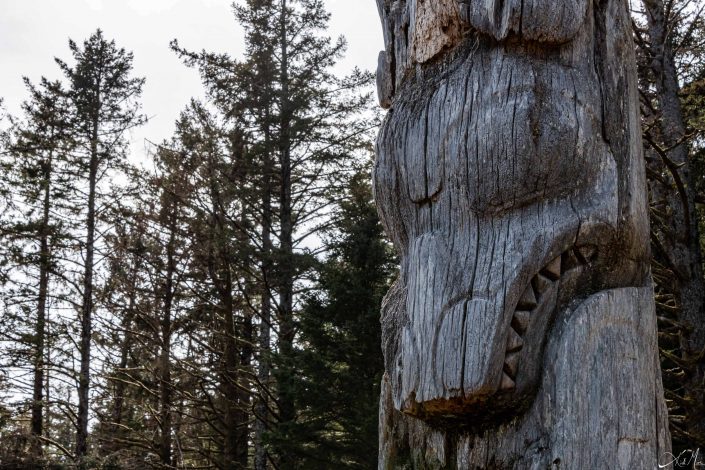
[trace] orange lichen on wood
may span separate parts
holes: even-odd
[[[417,63],[424,63],[431,59],[444,50],[450,48],[459,43],[462,36],[462,29],[457,0],[417,0],[415,11],[414,28],[412,47],[412,60]]]

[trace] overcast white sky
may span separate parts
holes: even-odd
[[[147,78],[142,101],[144,111],[151,119],[147,125],[133,132],[133,156],[144,157],[144,139],[158,142],[171,136],[174,121],[191,97],[201,97],[203,93],[197,72],[184,66],[167,45],[174,37],[187,49],[228,52],[237,57],[243,50],[242,34],[235,22],[231,8],[232,0],[0,0],[0,97],[4,98],[6,109],[12,114],[18,114],[20,104],[26,95],[21,76],[27,76],[35,82],[43,75],[52,79],[59,78],[60,71],[53,61],[54,56],[70,60],[67,42],[69,37],[80,43],[99,27],[107,38],[115,39],[118,45],[135,53],[135,75]],[[324,0],[332,16],[330,33],[333,37],[344,35],[348,41],[348,53],[338,67],[339,74],[345,74],[355,67],[375,71],[378,51],[384,46],[375,0]]]

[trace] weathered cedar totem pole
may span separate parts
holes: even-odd
[[[382,321],[385,364],[380,413],[380,469],[407,468],[432,469],[521,468],[652,469],[671,451],[657,352],[656,322],[649,266],[649,230],[634,57],[627,0],[378,0],[386,48],[379,56],[378,91],[382,106],[389,109],[378,139],[374,179],[377,204],[386,229],[401,256],[401,273],[383,304]]]

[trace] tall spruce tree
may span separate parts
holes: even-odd
[[[175,465],[173,450],[173,417],[175,393],[172,356],[178,330],[179,301],[182,296],[182,286],[185,273],[185,263],[189,256],[187,252],[183,220],[185,216],[184,194],[188,187],[188,177],[179,154],[160,149],[158,160],[162,170],[158,179],[159,201],[155,215],[155,221],[158,228],[155,238],[155,255],[153,259],[155,311],[152,321],[156,335],[156,365],[155,370],[158,398],[158,413],[155,420],[159,425],[159,439],[157,450],[162,465],[167,468]]]
[[[94,306],[94,279],[98,216],[96,208],[105,195],[101,190],[101,184],[112,170],[119,168],[124,161],[128,147],[125,133],[130,129],[142,124],[146,119],[139,113],[140,106],[138,101],[145,79],[132,77],[133,54],[116,46],[115,42],[105,39],[101,31],[97,30],[80,46],[70,39],[69,46],[75,63],[71,65],[61,60],[56,59],[69,84],[69,92],[75,115],[75,137],[80,150],[75,161],[76,175],[86,186],[76,194],[78,205],[86,208],[83,212],[85,233],[82,245],[83,272],[81,276],[80,337],[79,343],[80,367],[78,382],[78,409],[76,421],[75,459],[80,462],[88,454],[88,429],[91,381],[90,377],[92,333]]]
[[[22,104],[23,116],[21,120],[15,120],[6,143],[6,166],[5,181],[12,195],[12,218],[3,222],[0,228],[3,240],[2,247],[4,262],[11,272],[12,281],[4,293],[5,314],[1,337],[16,346],[5,351],[15,367],[31,369],[31,416],[30,431],[32,438],[30,452],[35,460],[42,455],[42,439],[46,438],[44,429],[47,392],[47,339],[50,322],[49,310],[52,299],[50,284],[58,271],[58,263],[65,251],[68,236],[64,221],[60,216],[62,209],[67,203],[67,193],[71,185],[66,176],[67,162],[73,147],[71,113],[67,96],[61,84],[42,78],[39,84],[35,85],[25,78],[29,98]]]

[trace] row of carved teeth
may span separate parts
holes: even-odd
[[[518,370],[520,354],[524,344],[523,338],[534,312],[540,304],[541,297],[552,285],[560,280],[562,274],[583,265],[591,263],[596,258],[597,248],[591,245],[577,247],[567,251],[549,263],[534,276],[519,300],[511,322],[507,341],[505,359],[500,387],[501,390],[509,391],[515,388],[515,382]]]

